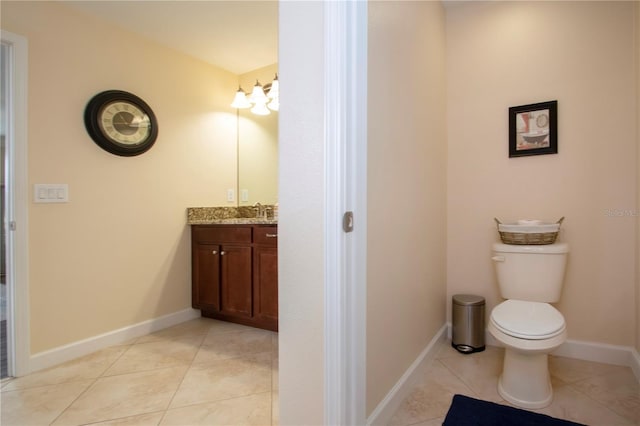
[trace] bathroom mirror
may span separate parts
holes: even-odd
[[[253,205],[257,202],[264,204],[275,204],[278,200],[278,111],[271,111],[269,115],[256,115],[248,109],[238,109],[238,115],[238,206]],[[264,85],[271,83],[277,72],[277,64],[273,64],[240,76],[240,84],[245,92],[250,93],[257,80]]]

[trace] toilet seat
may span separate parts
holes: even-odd
[[[500,331],[510,336],[522,339],[533,340],[538,340],[549,339],[559,335],[565,330],[565,320],[561,313],[548,303],[514,300],[508,300],[495,307],[492,311],[490,319],[494,326]]]

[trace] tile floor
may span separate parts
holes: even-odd
[[[2,381],[0,425],[73,425],[90,424],[113,425],[278,425],[278,341],[276,333],[204,318],[200,318],[179,325],[22,378]],[[553,405],[537,411],[557,417],[596,426],[640,425],[640,386],[630,368],[551,356],[550,367],[555,393]],[[504,350],[489,346],[484,352],[462,356],[446,342],[441,345],[435,358],[423,373],[422,378],[392,418],[390,425],[440,425],[455,393],[505,404],[496,391]]]
[[[549,365],[554,391],[554,400],[550,406],[535,411],[555,417],[595,426],[640,425],[640,385],[629,367],[625,367],[551,356]],[[501,371],[504,349],[487,346],[485,351],[467,355],[458,353],[447,341],[441,345],[435,358],[424,371],[421,379],[393,416],[390,425],[397,426],[413,425],[420,426],[442,425],[454,393],[508,405],[497,393],[497,382]]]
[[[198,318],[124,344],[107,348],[91,355],[24,377],[2,381],[0,422],[3,426],[16,425],[79,425],[83,424],[124,425],[278,425],[278,344],[277,333],[204,318]]]

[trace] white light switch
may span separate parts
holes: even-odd
[[[68,194],[68,184],[34,184],[34,203],[65,203],[69,201]]]
[[[243,202],[247,202],[249,199],[249,190],[247,189],[242,189],[240,195],[240,201]]]

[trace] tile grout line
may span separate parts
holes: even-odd
[[[480,398],[480,396],[471,386],[464,378],[464,377],[458,374],[450,368],[443,362],[439,359],[436,360],[446,369],[465,385],[465,387],[469,389],[474,396],[476,398]]]
[[[98,376],[94,378],[91,384],[90,384],[59,413],[50,423],[50,425],[54,424],[69,408],[85,394],[96,384],[99,379],[103,378],[104,373],[120,359],[134,344],[129,344],[127,348],[108,365],[106,367]]]
[[[568,383],[564,385],[568,387],[574,391],[578,393],[597,404],[597,405],[614,414],[626,420],[633,422],[638,421],[635,419],[630,419],[623,414],[618,412],[610,407],[606,402],[597,400],[577,387],[573,386],[574,383],[578,383],[582,381],[589,380],[591,377],[582,379],[572,383]],[[593,377],[599,377],[602,375],[594,375]]]
[[[105,422],[109,422],[128,419],[128,418],[141,416],[150,415],[163,412],[166,410],[157,410],[159,411],[148,412],[150,413],[137,414],[139,415],[121,417],[105,420],[101,420],[95,421],[88,423],[83,423],[80,425],[85,426],[86,426],[104,423]],[[160,425],[158,423],[156,426]]]
[[[183,383],[186,376],[192,367],[195,360],[198,354],[202,348],[211,330],[211,325],[204,335],[198,347],[198,349],[194,354],[189,365],[186,369],[172,396],[163,412],[162,416],[159,421],[157,425],[161,425],[165,418],[167,413],[170,409],[172,403],[175,397]]]

